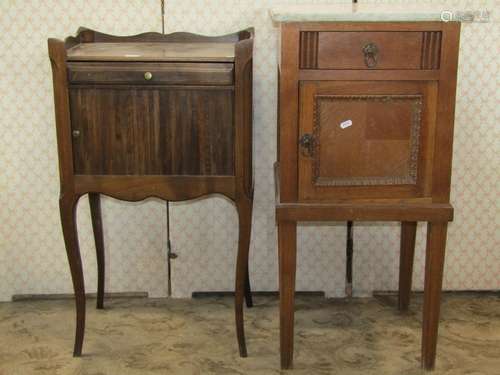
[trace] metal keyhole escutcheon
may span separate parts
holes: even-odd
[[[314,139],[312,135],[310,134],[304,134],[299,140],[299,144],[302,148],[302,152],[303,156],[310,157],[312,157],[314,152]]]
[[[377,66],[378,60],[378,56],[379,50],[376,44],[372,43],[367,43],[363,48],[364,59],[365,63],[368,68],[374,68]]]

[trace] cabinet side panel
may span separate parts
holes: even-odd
[[[433,186],[432,193],[434,202],[443,203],[449,202],[450,194],[453,139],[457,76],[460,33],[460,23],[452,22],[443,24],[442,46],[440,58],[441,62],[439,86],[438,98],[437,123],[435,137],[435,149],[433,169]]]
[[[280,145],[279,149],[280,171],[280,197],[282,202],[292,202],[297,200],[298,182],[298,168],[297,164],[298,120],[299,107],[298,98],[299,93],[298,88],[299,56],[300,34],[297,25],[285,23],[281,27],[280,85],[279,86],[279,133]]]
[[[48,47],[53,76],[54,104],[56,124],[59,162],[59,168],[61,191],[62,194],[73,189],[73,165],[70,128],[70,117],[67,76],[66,62],[66,54],[63,41],[55,39],[48,39]]]

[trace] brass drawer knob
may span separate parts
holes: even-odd
[[[145,80],[151,80],[153,78],[153,74],[150,72],[145,72],[144,75]]]
[[[78,130],[73,130],[72,133],[73,138],[78,138],[80,135],[80,131]]]
[[[369,43],[364,46],[362,51],[363,51],[365,63],[368,68],[374,68],[377,66],[379,49],[375,43]]]

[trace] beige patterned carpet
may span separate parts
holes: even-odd
[[[248,358],[239,358],[235,336],[232,299],[227,297],[187,300],[149,299],[116,299],[106,301],[106,310],[94,310],[95,299],[88,302],[87,325],[83,358],[71,358],[74,324],[74,307],[72,300],[0,303],[0,375],[59,374],[93,375],[166,374],[279,374],[278,327],[278,300],[273,297],[256,297],[254,309],[246,310]],[[319,297],[297,297],[295,355],[295,369],[286,373],[291,375],[320,374],[400,374],[411,375],[424,373],[419,368],[421,295],[413,299],[410,313],[403,315],[396,311],[394,297],[380,299],[329,300]],[[461,375],[500,374],[500,295],[468,295],[446,295],[443,302],[436,375]]]

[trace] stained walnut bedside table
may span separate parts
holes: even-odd
[[[350,4],[325,6],[289,6],[273,9],[270,16],[280,25],[278,159],[276,166],[276,217],[278,228],[280,299],[280,340],[282,369],[291,368],[293,360],[294,304],[296,261],[296,226],[298,221],[401,221],[401,246],[399,288],[399,309],[408,310],[417,221],[427,221],[427,239],[421,363],[425,369],[433,369],[435,361],[447,226],[453,217],[453,207],[449,204],[456,81],[460,25],[456,22],[440,22],[440,12],[408,7],[401,8]]]
[[[246,350],[243,321],[243,301],[246,294],[247,305],[251,305],[248,264],[253,195],[252,154],[252,80],[253,28],[222,37],[208,37],[185,33],[164,34],[150,33],[127,37],[112,36],[81,28],[76,37],[68,37],[65,42],[50,38],[48,42],[50,60],[52,64],[61,190],[60,209],[63,231],[76,299],[77,319],[74,355],[81,356],[85,322],[85,291],[75,216],[78,199],[85,194],[89,195],[98,266],[98,290],[97,307],[102,309],[104,294],[104,247],[99,195],[103,194],[126,201],[138,201],[150,197],[156,197],[169,201],[181,201],[216,193],[223,195],[235,202],[239,219],[239,238],[235,290],[235,316],[240,355],[246,357]]]

